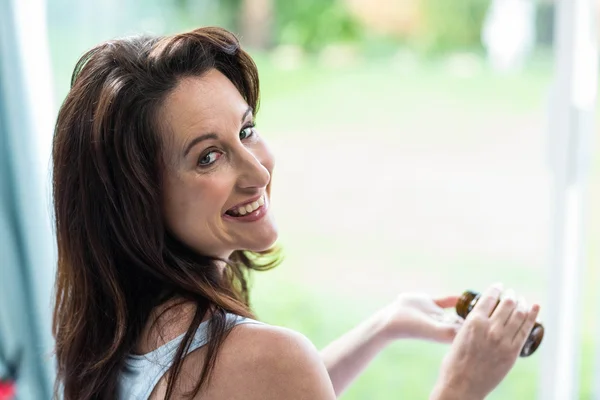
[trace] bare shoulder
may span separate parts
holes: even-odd
[[[199,393],[198,399],[263,400],[279,399],[302,400],[326,400],[335,399],[335,395],[329,376],[318,351],[306,337],[292,330],[267,325],[243,324],[234,327],[224,343],[217,360],[209,385]],[[205,358],[206,350],[200,349],[187,356],[180,379],[189,380],[188,384],[195,383]],[[184,386],[189,386],[182,382]]]

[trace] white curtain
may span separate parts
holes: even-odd
[[[0,0],[0,353],[11,362],[22,351],[22,357],[18,366],[17,399],[51,399],[54,377],[53,346],[50,328],[51,314],[51,298],[56,258],[50,217],[49,172],[49,157],[54,111],[52,102],[51,80],[44,0]],[[6,375],[6,367],[0,362],[0,378]]]

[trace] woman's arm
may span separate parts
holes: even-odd
[[[400,296],[391,304],[379,311],[333,342],[321,351],[321,355],[331,379],[336,395],[339,396],[358,376],[367,366],[374,357],[389,344],[395,340],[403,338],[415,338],[450,343],[462,321],[459,317],[449,319],[442,308],[453,307],[456,303],[457,297],[449,297],[434,299],[424,294],[408,293]]]
[[[389,344],[390,340],[386,328],[386,318],[383,312],[378,312],[330,344],[321,351],[321,355],[333,385],[335,392],[338,397],[366,367],[373,358],[384,348]]]

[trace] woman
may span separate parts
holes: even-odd
[[[395,339],[410,337],[453,344],[441,368],[431,399],[483,399],[503,378],[514,363],[539,310],[538,305],[528,308],[508,292],[494,312],[501,288],[491,286],[465,322],[443,320],[443,308],[455,306],[456,297],[433,299],[411,293],[402,296],[319,353],[305,337],[292,331],[256,322],[249,308],[246,275],[251,270],[266,270],[278,264],[277,231],[270,208],[270,188],[274,159],[253,125],[259,101],[259,83],[256,67],[231,33],[217,28],[206,28],[170,37],[124,39],[101,44],[84,55],[75,68],[70,91],[60,111],[53,146],[54,181],[53,187],[59,255],[54,326],[58,364],[57,394],[69,399],[167,399],[183,398],[243,400],[296,399],[326,400],[340,394],[378,352]]]

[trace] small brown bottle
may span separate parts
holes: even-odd
[[[540,323],[536,322],[523,347],[520,354],[521,357],[527,357],[534,353],[541,343],[544,335],[544,328]],[[456,313],[463,318],[466,318],[475,306],[480,297],[480,293],[472,291],[465,291],[459,299],[456,306]],[[500,301],[495,305],[497,306]]]

